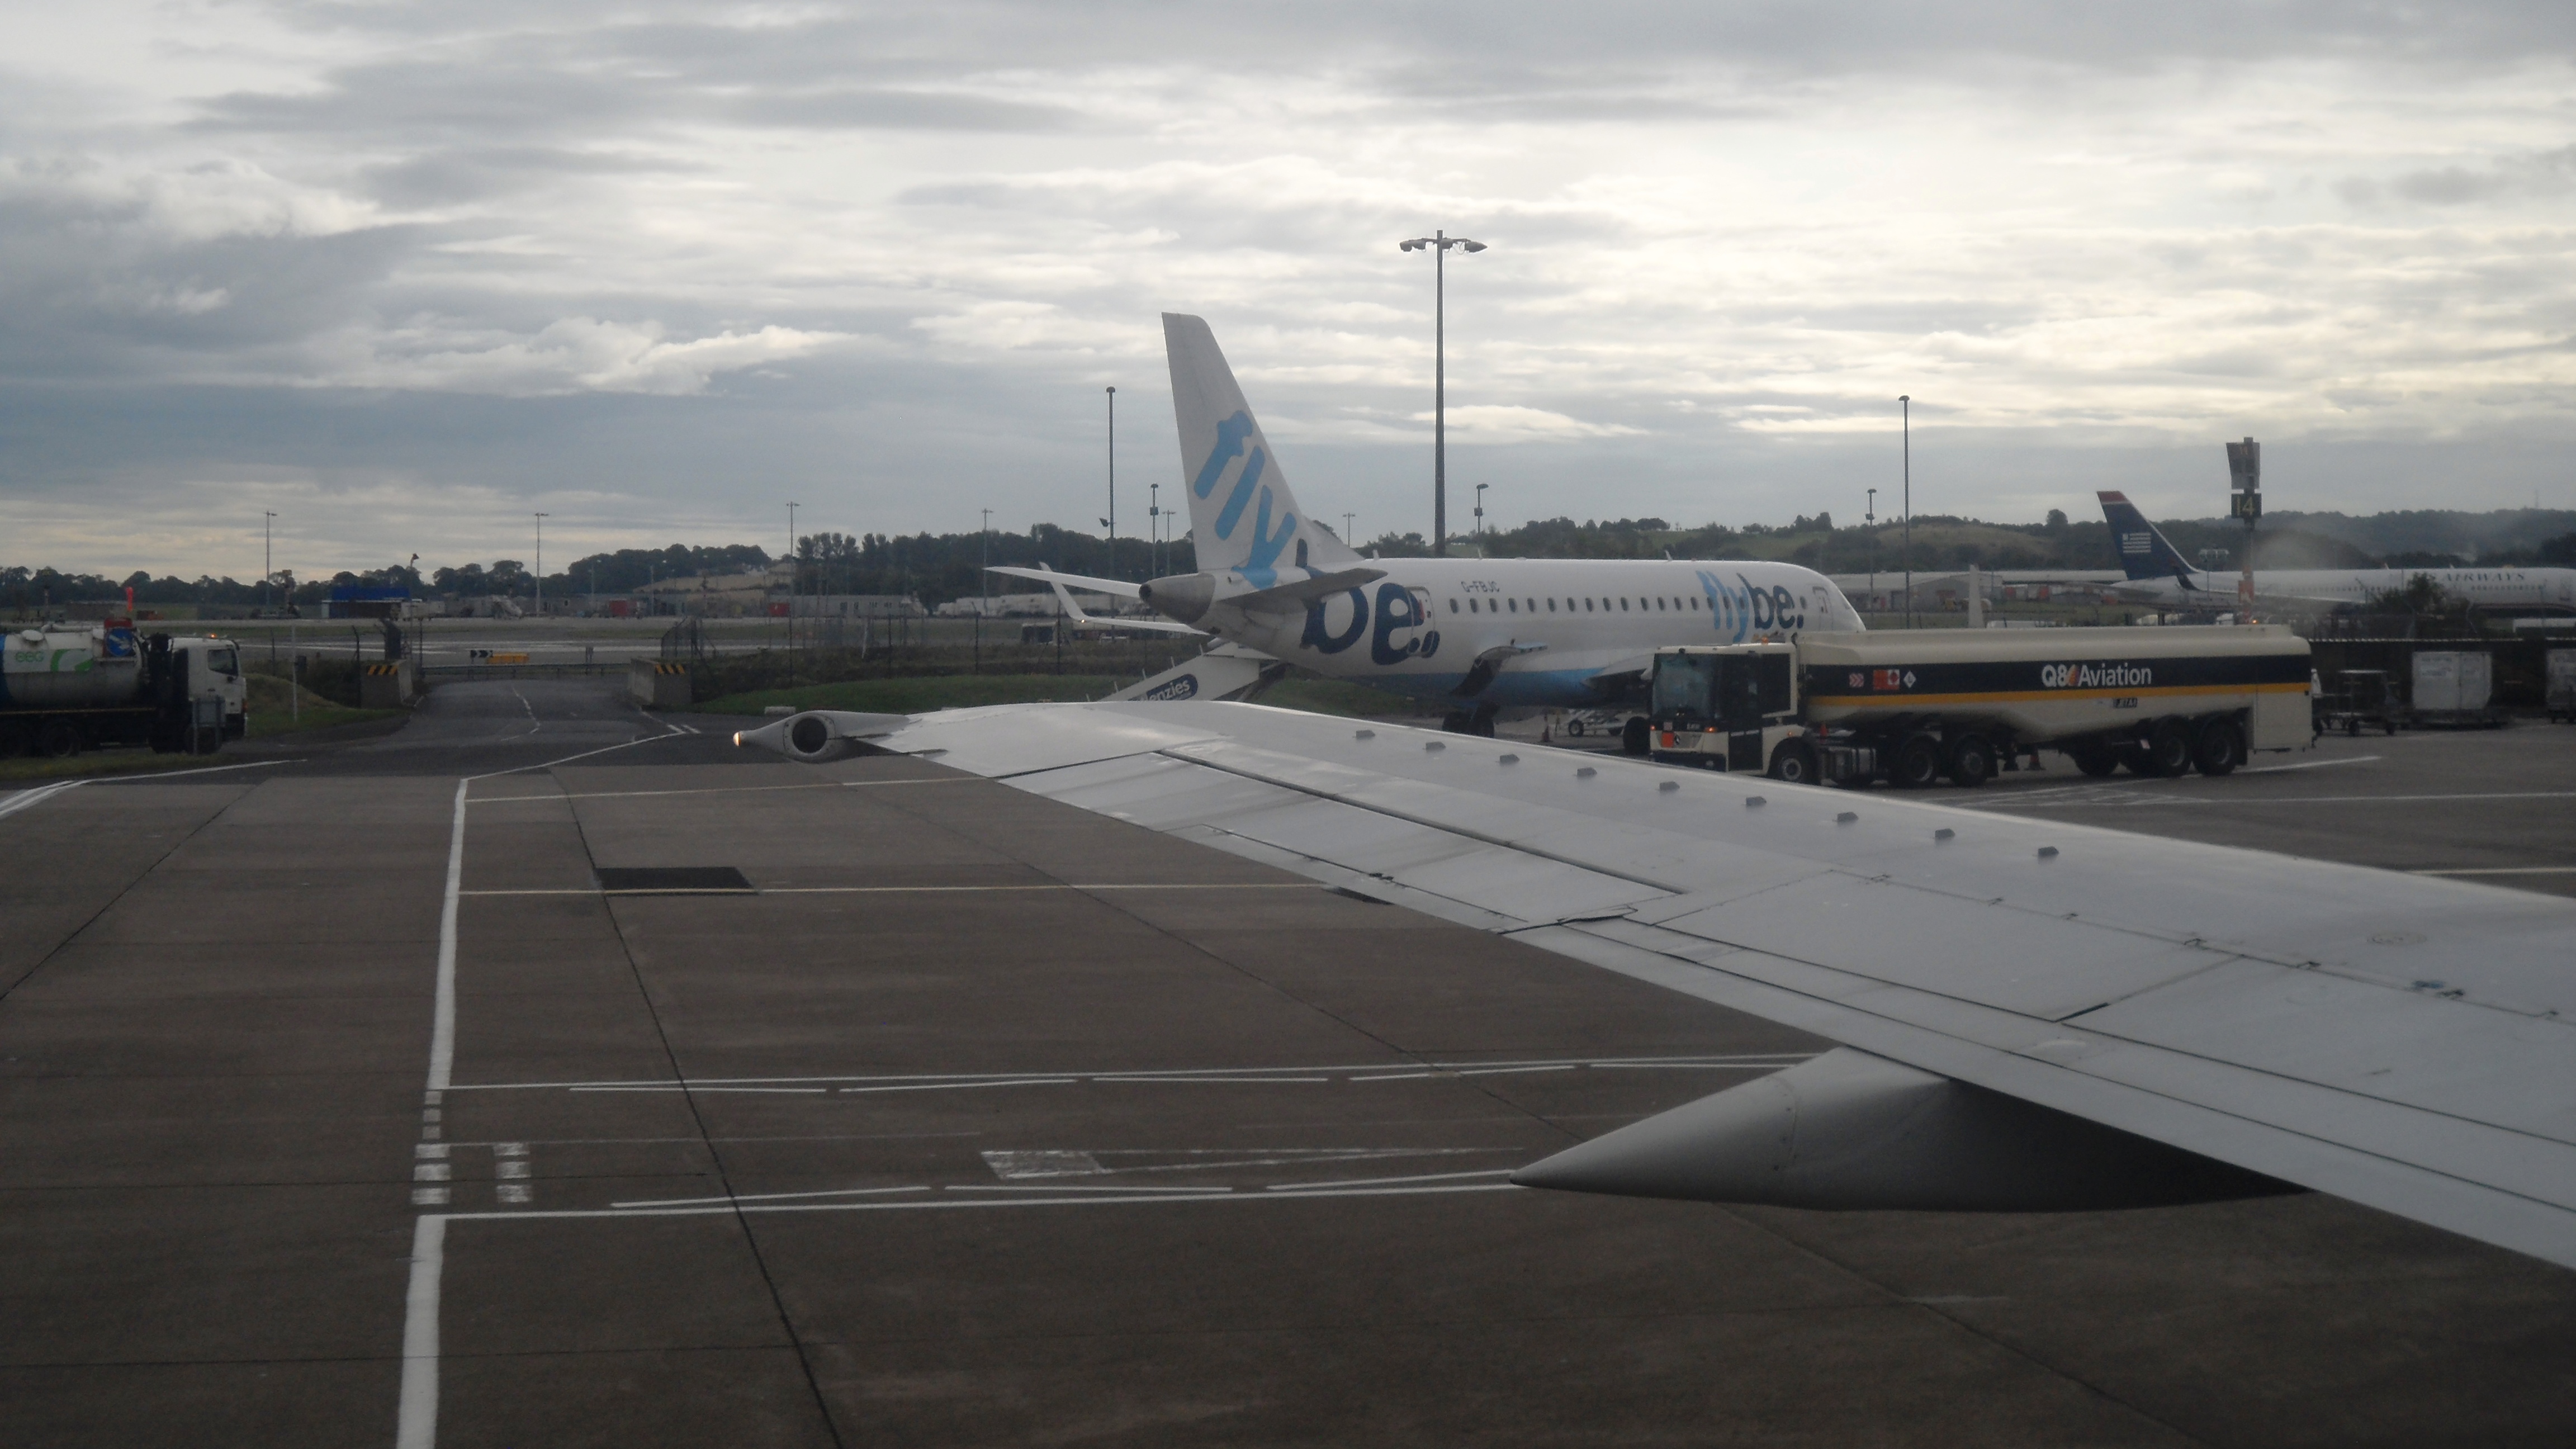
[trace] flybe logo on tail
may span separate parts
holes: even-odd
[[[1274,565],[1297,528],[1295,515],[1281,512],[1275,530],[1272,525],[1273,491],[1260,482],[1268,464],[1263,448],[1249,445],[1255,429],[1249,414],[1240,409],[1218,424],[1216,443],[1192,482],[1194,497],[1209,499],[1229,464],[1240,456],[1245,460],[1214,521],[1213,530],[1218,540],[1231,540],[1249,507],[1254,511],[1254,524],[1243,569],[1268,569]]]

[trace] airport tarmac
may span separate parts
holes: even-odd
[[[1607,1199],[1509,1189],[1510,1167],[1821,1049],[1797,1032],[910,759],[800,767],[729,748],[725,720],[644,717],[590,681],[448,685],[400,734],[279,759],[0,797],[0,1254],[0,1409],[10,1444],[807,1445],[909,1443],[2561,1444],[2576,1424],[2576,1275],[2319,1195],[2103,1215],[1826,1214]],[[2019,774],[1945,802],[2419,870],[2500,870],[2486,884],[2567,891],[2576,861],[2576,732],[2529,724],[2498,733],[2341,741],[2223,781]]]

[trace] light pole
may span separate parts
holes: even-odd
[[[982,528],[979,536],[980,558],[979,577],[982,581],[982,603],[976,615],[974,652],[974,672],[980,674],[980,635],[982,618],[989,610],[990,593],[989,556],[990,519],[992,509],[982,509]]]
[[[1477,484],[1475,488],[1475,505],[1474,509],[1475,527],[1475,534],[1481,538],[1483,531],[1484,510],[1482,506],[1482,497],[1489,484]]]
[[[1355,550],[1357,546],[1354,534],[1354,525],[1355,513],[1345,512],[1341,515],[1345,521],[1345,528],[1343,532],[1343,541],[1345,545]]]
[[[534,584],[535,611],[541,620],[542,617],[542,519],[550,514],[543,512],[535,512],[536,528]]]
[[[1875,517],[1874,506],[1877,489],[1873,487],[1867,490],[1868,499],[1865,509],[1865,521],[1870,527],[1872,561],[1870,590],[1874,593],[1876,588],[1875,581],[1876,567],[1878,560],[1878,536],[1875,530]]]
[[[789,564],[789,595],[785,629],[788,679],[791,688],[794,682],[794,666],[793,651],[795,639],[793,606],[796,595],[796,544],[795,513],[800,504],[790,500],[786,505],[788,524],[786,560]]]
[[[263,532],[263,557],[264,567],[262,597],[262,613],[266,613],[269,606],[269,589],[274,577],[272,535],[272,523],[277,514],[272,511],[264,511]]]
[[[1106,387],[1108,416],[1108,516],[1101,520],[1107,533],[1108,565],[1106,577],[1118,578],[1115,551],[1115,451],[1114,410],[1115,386]]]
[[[1471,254],[1487,249],[1484,243],[1463,238],[1448,238],[1444,231],[1435,231],[1433,238],[1415,238],[1399,243],[1400,251],[1431,250],[1435,255],[1435,511],[1432,555],[1445,557],[1445,254],[1452,246]]]
[[[1902,468],[1904,536],[1902,545],[1904,558],[1906,626],[1913,629],[1915,622],[1911,577],[1910,444],[1910,395],[1900,395],[1902,436]]]

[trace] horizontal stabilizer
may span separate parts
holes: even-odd
[[[1098,593],[1127,598],[1139,598],[1139,585],[1124,581],[1063,573],[1042,567],[1034,569],[1015,566],[988,566],[985,571]]]
[[[2291,1190],[2273,1180],[2059,1112],[1845,1047],[1783,1071],[1659,1114],[1519,1170],[1511,1180],[1521,1186],[1637,1196],[1839,1210],[2056,1211],[2135,1207],[2262,1195]]]
[[[1385,576],[1385,570],[1365,567],[1354,567],[1223,599],[1222,603],[1248,613],[1290,613],[1301,610],[1309,603],[1373,582]]]

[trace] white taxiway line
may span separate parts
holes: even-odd
[[[2370,804],[2432,802],[2576,799],[2576,791],[2374,795],[2230,797],[2214,795],[2175,796],[2123,791],[2070,800],[2018,800],[2003,798],[1958,803],[1955,808],[1986,810],[2007,810],[2017,805],[2044,808],[2098,804],[2131,808],[2151,806],[2277,806],[2296,807],[2353,803]]]
[[[824,781],[784,785],[716,787],[670,790],[651,790],[487,797],[473,802],[478,805],[533,801],[697,795],[720,793],[758,793],[784,791],[878,788],[974,783],[981,777],[958,776],[926,779],[851,781]]]
[[[440,1304],[444,1240],[448,1217],[430,1213],[417,1219],[407,1295],[402,1351],[403,1361],[397,1424],[397,1449],[435,1449],[440,1363]]]
[[[1293,1192],[1354,1187],[1456,1180],[1507,1175],[1519,1169],[1515,1168],[1494,1169],[1373,1179],[1304,1183],[1272,1184],[1264,1190],[1273,1192]]]
[[[0,802],[0,819],[33,807],[87,782],[82,780],[73,780],[33,788],[19,792]]]
[[[865,1090],[868,1084],[926,1084],[931,1086],[1076,1082],[1108,1075],[1131,1081],[1185,1081],[1244,1076],[1282,1077],[1323,1073],[1382,1076],[1399,1063],[1372,1063],[1229,1068],[1120,1070],[1111,1072],[927,1073],[872,1075],[856,1074],[705,1079],[684,1083],[618,1079],[457,1084],[451,1090],[535,1090],[625,1086],[705,1086],[822,1083],[855,1084],[843,1090]],[[1508,1069],[1529,1067],[1751,1069],[1788,1067],[1812,1059],[1813,1052],[1739,1055],[1510,1060],[1420,1063],[1419,1068],[1444,1073],[1465,1069]]]
[[[2378,761],[2385,757],[2373,755],[2239,769],[2236,774],[2251,775],[2313,769]]]
[[[728,1215],[732,1214],[915,1211],[1080,1206],[1086,1207],[1143,1204],[1286,1202],[1323,1198],[1430,1195],[1524,1191],[1508,1182],[1327,1189],[1271,1195],[1228,1191],[1181,1192],[1146,1190],[1094,1196],[966,1197],[849,1203],[733,1203],[677,1208],[623,1208],[477,1212],[450,1215],[455,1221],[497,1221]]]
[[[2458,877],[2576,874],[2576,865],[2557,865],[2551,866],[2475,868],[2418,869],[2405,872],[2427,876]]]
[[[448,1088],[452,1068],[455,1024],[455,973],[467,799],[471,781],[458,780],[452,814],[450,852],[447,865],[441,919],[435,995],[433,1032],[426,1090],[440,1093]]]
[[[682,888],[604,890],[598,887],[564,888],[492,889],[469,891],[465,895],[502,897],[704,895],[885,894],[1252,890],[1322,890],[1328,888],[1315,882],[1255,883],[1157,884],[1063,884],[914,886],[762,887],[749,890]]]

